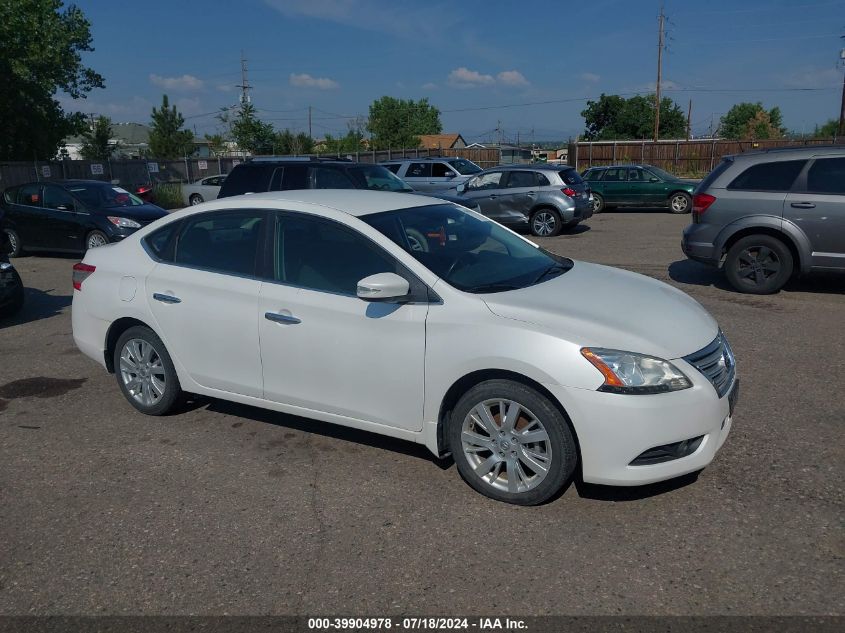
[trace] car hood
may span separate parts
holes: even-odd
[[[590,263],[575,261],[572,269],[548,281],[518,290],[484,295],[483,299],[491,311],[498,316],[534,324],[552,331],[556,335],[582,346],[625,350],[670,359],[682,357],[703,348],[718,335],[718,325],[711,315],[696,301],[678,289],[648,277],[627,271]]]
[[[104,216],[123,217],[135,220],[144,221],[152,221],[168,215],[168,212],[162,208],[152,204],[147,203],[139,206],[109,207],[95,210],[96,214]]]

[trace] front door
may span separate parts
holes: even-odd
[[[333,221],[303,214],[278,213],[274,231],[273,282],[261,283],[258,317],[264,376],[264,398],[285,404],[414,431],[421,430],[423,417],[426,304],[370,303],[356,297],[357,281],[379,272],[401,272],[401,266],[386,252],[357,231]]]
[[[479,204],[481,212],[486,215],[496,215],[502,208],[500,197],[506,193],[504,186],[503,171],[495,171],[481,174],[470,179],[467,183],[464,191],[462,195],[467,199],[475,201]]]
[[[257,318],[260,284],[256,274],[263,259],[265,211],[217,211],[189,216],[180,230],[172,262],[159,262],[147,277],[144,291],[164,342],[173,357],[181,363],[193,380],[207,388],[261,398],[263,389]]]

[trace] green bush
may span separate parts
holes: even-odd
[[[177,182],[168,182],[164,183],[156,183],[154,186],[154,198],[155,204],[165,209],[174,209],[181,208],[185,206],[182,196],[181,183]]]

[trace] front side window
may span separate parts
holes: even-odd
[[[144,204],[143,200],[132,194],[123,188],[105,183],[87,183],[69,186],[68,190],[71,194],[83,202],[90,209],[104,209],[125,207],[140,206]]]
[[[398,271],[396,261],[365,236],[331,221],[297,214],[279,214],[275,228],[274,277],[277,281],[306,289],[352,296],[357,295],[357,284],[361,279],[377,273]]]
[[[557,256],[535,246],[492,221],[455,205],[441,204],[366,215],[361,218],[405,250],[434,274],[460,290],[473,293],[497,292],[521,288],[539,283],[563,274],[573,266],[571,260]]]
[[[256,263],[259,259],[260,237],[264,221],[264,213],[257,211],[236,212],[232,210],[199,215],[186,220],[176,243],[174,263],[220,272],[251,276],[256,274]]]
[[[442,163],[433,163],[431,167],[432,167],[432,177],[439,178],[444,178],[451,175],[454,175],[454,173],[448,164]]]
[[[845,157],[840,158],[817,158],[810,168],[807,175],[807,192],[817,193],[840,194],[845,194]]]
[[[498,171],[496,172],[491,172],[479,175],[469,181],[467,189],[472,190],[499,189],[503,173]]]
[[[359,187],[357,188],[383,191],[402,192],[409,192],[414,191],[405,182],[391,172],[380,165],[361,165],[347,169],[349,174]]]
[[[628,180],[632,182],[642,182],[647,179],[644,176],[643,170],[634,168],[628,170]]]
[[[431,163],[411,163],[407,169],[405,177],[431,177]]]
[[[790,190],[795,180],[805,165],[806,160],[793,160],[791,161],[784,161],[761,163],[752,166],[747,169],[729,184],[727,189],[736,190],[786,192]]]
[[[400,164],[385,164],[384,167],[393,173],[396,174],[398,173],[400,166]]]
[[[60,187],[52,186],[45,186],[44,191],[44,207],[52,209],[58,209],[62,206],[62,210],[69,211],[74,210],[75,206],[73,197],[66,191]]]

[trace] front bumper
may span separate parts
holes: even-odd
[[[719,398],[712,384],[693,367],[680,360],[673,361],[693,382],[693,387],[677,392],[654,395],[624,395],[549,385],[545,385],[560,401],[571,419],[580,446],[583,481],[590,483],[625,486],[643,485],[670,479],[700,470],[710,463],[730,432],[733,421],[729,401],[738,384],[736,380],[725,396]],[[630,465],[638,456],[652,448],[692,439],[704,436],[695,451],[684,457],[647,465]]]

